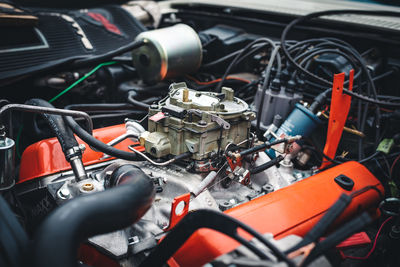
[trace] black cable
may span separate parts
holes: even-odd
[[[127,95],[127,100],[129,103],[133,105],[147,110],[148,108],[149,110],[150,105],[142,102],[138,100],[137,100],[133,97],[136,97],[137,93],[134,91],[129,91]]]
[[[222,63],[232,58],[237,55],[243,51],[243,49],[239,49],[239,50],[233,52],[220,58],[205,64],[201,66],[201,68],[206,69]],[[235,65],[239,64],[239,63],[249,56],[255,53],[264,48],[264,47],[269,44],[260,44],[257,46],[252,50],[238,59]]]
[[[364,159],[357,161],[360,163],[364,163],[374,158],[380,154],[381,153],[380,151],[376,151],[376,152],[365,158],[362,158]],[[348,159],[349,161],[353,159]]]
[[[224,62],[232,58],[238,54],[242,52],[243,49],[240,49],[222,57],[213,61],[206,63],[205,64],[200,67],[202,68],[209,68]]]
[[[393,108],[395,109],[400,108],[400,103],[394,103],[386,101],[383,101],[376,99],[371,98],[361,94],[355,93],[357,92],[350,91],[347,89],[343,88],[343,92],[351,96],[366,102],[380,106],[384,107]]]
[[[283,31],[281,37],[282,51],[289,62],[297,69],[309,77],[313,80],[321,83],[325,85],[332,86],[332,83],[312,73],[305,69],[296,62],[290,54],[285,44],[286,36],[287,38],[288,33],[293,27],[301,22],[322,16],[325,16],[339,14],[353,14],[379,16],[391,16],[398,17],[400,16],[400,12],[388,11],[377,11],[355,10],[330,10],[319,12],[311,13],[305,16],[300,17],[294,20],[287,25]],[[385,106],[393,106],[388,103],[383,101],[379,101],[362,95],[359,95],[344,88],[344,93],[351,95],[365,101],[372,103],[376,105]],[[376,90],[370,74],[367,69],[365,72],[372,88],[374,95],[376,95]],[[363,58],[359,59],[357,55],[357,59],[361,62],[364,63]],[[377,117],[379,117],[379,109],[377,109]],[[361,64],[363,68],[366,68],[365,64],[362,64]],[[393,105],[397,107],[400,107],[400,105]],[[355,56],[357,54],[352,52]]]
[[[313,145],[314,146],[303,145],[304,150],[305,149],[309,149],[315,152],[320,156],[323,158],[324,158],[328,161],[336,164],[342,164],[343,162],[331,158],[321,151],[320,149]]]
[[[387,77],[391,75],[397,71],[396,69],[392,69],[388,71],[373,77],[374,78],[372,78],[374,82],[382,79]],[[400,97],[385,95],[379,95],[378,93],[377,98],[390,99],[386,102],[395,101],[400,101]],[[317,88],[321,88],[321,85],[318,84],[310,81],[308,80],[305,81],[306,84]],[[361,82],[361,84],[357,85],[353,85],[353,90],[356,89],[360,88],[365,85],[366,85],[367,82],[363,81],[365,82]],[[355,74],[354,79],[355,79],[357,74]],[[346,81],[345,84],[349,82],[347,81]]]
[[[306,75],[315,81],[321,82],[323,84],[331,86],[330,82],[322,78],[317,76],[301,67],[292,57],[289,52],[285,44],[286,39],[289,31],[296,25],[300,23],[317,17],[333,15],[340,14],[357,14],[361,15],[384,16],[392,16],[396,17],[400,16],[400,12],[388,11],[378,11],[356,10],[329,10],[327,11],[323,11],[319,12],[311,13],[307,15],[299,17],[288,24],[283,31],[281,37],[282,51],[289,62],[298,69]]]
[[[253,87],[259,83],[261,81],[255,80],[243,86],[236,90],[235,91],[235,95],[238,96],[242,94],[240,93],[246,92],[247,89],[247,92],[249,88]]]
[[[322,241],[318,243],[311,251],[309,255],[305,259],[301,266],[307,266],[317,258],[325,253],[331,248],[338,244],[350,236],[357,232],[361,230],[373,221],[371,217],[367,212],[363,212],[361,215],[347,222],[340,228],[328,236]]]
[[[221,90],[222,86],[226,79],[226,78],[236,63],[240,57],[254,45],[260,43],[269,43],[274,49],[275,45],[274,42],[271,40],[267,38],[260,38],[253,41],[244,47],[240,53],[238,53],[227,68],[224,74],[221,78],[221,80],[218,84],[216,88],[217,93],[218,92]],[[278,56],[279,57],[278,61],[280,62],[280,57]]]
[[[72,117],[65,116],[64,119],[65,121],[76,135],[89,145],[106,154],[117,158],[134,161],[138,159],[136,154],[134,153],[121,150],[117,149],[102,142],[98,140],[86,131],[80,127],[81,126],[77,123],[75,121]]]
[[[248,53],[243,55],[243,56],[238,59],[234,66],[234,67],[241,63],[242,61],[262,49],[269,45],[269,43],[264,43],[266,44],[261,44],[253,49],[254,50],[249,51]]]
[[[317,109],[322,105],[323,105],[328,97],[328,96],[331,91],[331,89],[327,89],[321,93],[316,97],[315,96],[314,102],[310,105],[309,109],[312,113],[316,113]]]
[[[353,68],[355,69],[355,63],[348,55],[341,51],[336,49],[317,49],[319,50],[312,51],[312,50],[305,52],[302,54],[296,57],[296,59],[298,59],[302,58],[301,62],[298,64],[302,65],[306,62],[313,58],[317,55],[324,54],[324,53],[337,54],[342,56],[351,62]],[[297,74],[297,70],[295,70],[292,75],[292,80]],[[360,74],[359,71],[357,76],[361,75]],[[354,80],[356,77],[355,75]],[[304,68],[307,69],[307,67]]]
[[[143,45],[140,41],[135,41],[127,45],[116,50],[114,50],[105,54],[92,56],[91,57],[85,56],[76,56],[59,59],[50,61],[31,68],[28,73],[26,69],[22,69],[9,75],[5,77],[0,78],[0,81],[8,80],[3,85],[9,84],[25,78],[36,74],[45,72],[47,70],[55,71],[55,68],[67,66],[75,68],[78,67],[82,67],[82,65],[88,65],[97,63],[101,63],[119,55],[134,49]],[[14,79],[15,80],[9,80]]]
[[[209,228],[222,233],[237,241],[259,257],[263,259],[269,259],[268,255],[262,250],[245,239],[238,234],[238,228],[250,234],[268,248],[276,256],[278,260],[285,262],[290,267],[296,266],[295,264],[277,247],[255,230],[239,221],[220,212],[207,209],[201,209],[189,213],[173,228],[143,262],[139,265],[140,267],[161,266],[185,243],[196,230],[203,228]]]
[[[345,46],[333,43],[332,44],[333,46],[333,44],[339,48],[345,50],[353,55],[357,60],[360,64],[363,71],[367,77],[368,83],[367,87],[368,95],[370,95],[370,90],[372,90],[372,92],[374,99],[377,99],[377,92],[374,81],[373,80],[370,72],[367,68],[367,67],[366,63],[362,57],[355,49],[351,49]],[[379,139],[380,133],[380,127],[381,115],[380,110],[377,105],[376,107],[375,114],[376,121],[375,119],[375,126],[376,130],[375,133],[375,147],[377,147]]]
[[[129,52],[140,47],[146,43],[142,40],[136,40],[132,42],[131,43],[117,49],[101,55],[97,55],[80,59],[74,61],[72,65],[75,67],[83,65],[87,65],[92,64],[103,62],[111,59],[116,56]]]
[[[346,94],[366,102],[377,105],[382,107],[393,108],[395,109],[400,108],[400,103],[395,103],[387,101],[383,101],[378,99],[374,99],[364,95],[351,91],[347,90],[349,89],[343,88],[343,92],[346,93]]]

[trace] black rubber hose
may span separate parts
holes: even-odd
[[[65,121],[75,134],[85,142],[99,151],[100,151],[108,155],[118,158],[128,160],[137,160],[137,155],[134,153],[121,150],[117,149],[98,140],[82,128],[72,117],[65,116],[64,119]]]
[[[142,102],[134,98],[137,96],[137,92],[133,91],[129,91],[127,94],[127,99],[128,103],[129,103],[137,107],[147,110],[149,109],[150,105]]]
[[[68,162],[67,151],[70,149],[79,145],[75,138],[72,131],[65,123],[62,117],[63,116],[43,113],[41,115],[47,123],[54,134],[57,138],[66,157]],[[49,108],[54,108],[54,106],[47,101],[40,99],[29,99],[25,104],[36,106],[48,107]],[[41,131],[33,120],[33,127],[36,128],[35,131]]]
[[[250,148],[242,151],[239,153],[241,157],[258,152],[262,150],[269,149],[273,146],[282,143],[287,142],[287,139],[283,138],[284,139],[278,139],[271,142],[265,142],[261,144]]]
[[[128,227],[140,219],[151,206],[155,193],[153,182],[149,178],[146,174],[137,167],[132,165],[123,165],[115,170],[112,175],[118,177],[118,186],[105,191],[78,197],[67,202],[50,214],[40,226],[35,235],[33,246],[33,266],[40,267],[54,266],[63,267],[74,267],[78,266],[77,254],[80,244],[88,238],[97,235],[107,233]]]
[[[265,171],[265,170],[270,168],[279,164],[279,162],[283,160],[285,158],[281,155],[278,155],[278,156],[270,161],[267,162],[261,165],[255,167],[249,170],[251,175],[252,175]]]

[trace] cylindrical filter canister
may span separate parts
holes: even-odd
[[[15,143],[12,139],[5,137],[0,137],[0,190],[5,189],[7,189],[13,186],[15,181],[14,178],[14,170],[15,148]]]
[[[288,117],[283,123],[277,131],[276,134],[280,139],[286,136],[292,136],[301,135],[302,137],[306,137],[312,134],[316,127],[322,123],[320,119],[308,109],[301,104],[297,103],[294,109]],[[268,155],[273,158],[275,157],[275,152],[271,149],[266,151]],[[273,141],[272,139],[269,141]]]
[[[142,40],[146,43],[138,49],[133,50],[132,55],[133,63],[139,74],[145,83],[150,84],[154,84],[164,79],[183,74],[188,74],[193,73],[200,67],[202,59],[202,45],[199,36],[190,26],[183,24],[178,24],[173,26],[145,32],[138,35],[136,40]]]
[[[314,114],[309,110],[301,104],[297,103],[294,109],[278,130],[276,135],[280,137],[283,133],[286,136],[291,136],[300,135],[304,137],[309,136],[315,129],[318,125],[322,123],[320,119]]]

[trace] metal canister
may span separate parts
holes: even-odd
[[[15,142],[11,139],[4,136],[0,136],[0,190],[1,190],[7,189],[13,186],[15,182],[14,171],[15,149]]]
[[[202,45],[198,34],[189,26],[185,24],[178,24],[173,26],[145,32],[138,35],[136,40],[144,40],[145,44],[132,52],[133,63],[139,74],[145,83],[154,84],[164,79],[183,74],[195,73],[200,66],[202,59]]]
[[[279,136],[283,135],[288,136],[293,136],[300,135],[304,137],[310,136],[312,132],[316,129],[316,127],[322,123],[320,119],[314,114],[309,110],[301,104],[297,103],[294,109],[278,130],[276,134]]]
[[[314,114],[308,109],[301,104],[297,103],[294,109],[288,117],[283,123],[277,131],[276,134],[278,137],[293,136],[300,135],[304,137],[309,137],[317,127],[322,124],[322,121]],[[270,149],[265,152],[272,158],[275,158],[275,151],[272,149]],[[268,141],[273,141],[274,139],[273,137]]]

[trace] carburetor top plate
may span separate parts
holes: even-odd
[[[203,111],[207,111],[211,113],[215,113],[219,115],[233,115],[245,112],[249,108],[248,104],[244,101],[238,98],[234,97],[234,92],[231,88],[223,87],[221,93],[207,92],[202,92],[190,89],[188,89],[185,83],[175,83],[170,86],[170,90],[169,97],[166,101],[165,105],[171,105],[176,106],[182,108],[186,110],[197,109]]]

